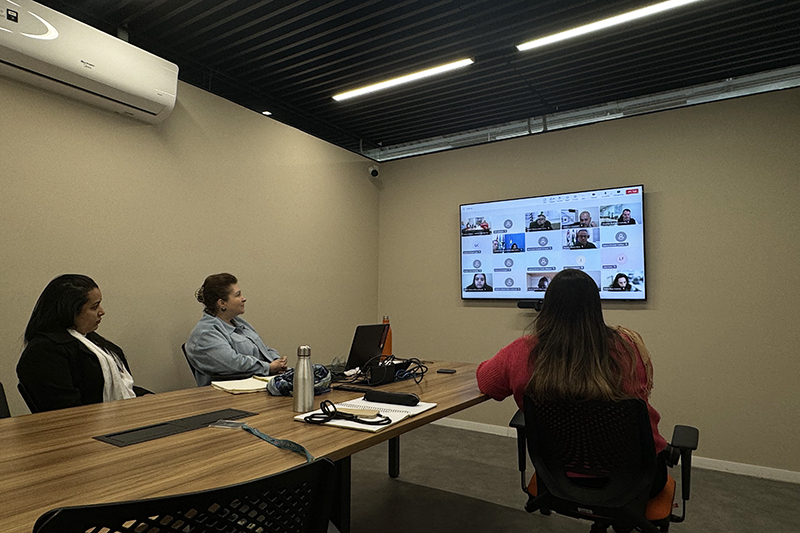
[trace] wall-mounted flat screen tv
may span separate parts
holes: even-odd
[[[582,269],[594,279],[604,300],[646,300],[644,236],[643,185],[628,186],[460,205],[461,234],[461,299],[487,299],[532,300],[542,299],[549,283],[555,274],[564,269]]]

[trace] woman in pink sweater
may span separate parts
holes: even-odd
[[[589,275],[577,269],[568,269],[560,272],[554,277],[547,290],[542,308],[532,326],[532,334],[519,338],[501,350],[492,358],[481,363],[476,371],[480,391],[497,400],[513,395],[518,406],[522,409],[523,397],[527,394],[540,401],[557,399],[580,400],[618,400],[638,397],[647,403],[656,451],[659,456],[659,471],[652,490],[660,491],[666,481],[666,465],[662,452],[668,444],[658,431],[659,414],[648,402],[653,383],[650,357],[639,334],[621,327],[612,328],[605,324],[597,285]]]

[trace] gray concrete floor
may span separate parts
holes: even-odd
[[[546,516],[524,512],[526,496],[522,493],[517,465],[516,439],[433,425],[427,425],[401,437],[401,470],[399,479],[390,479],[387,474],[387,445],[377,446],[354,455],[352,461],[352,532],[410,533],[416,531],[454,532],[485,531],[544,531],[556,533],[587,532],[590,523],[556,515]],[[786,533],[800,531],[800,485],[779,482],[694,468],[691,499],[688,503],[686,522],[671,524],[670,531],[678,533],[755,532]],[[670,473],[679,481],[679,469],[675,467]]]

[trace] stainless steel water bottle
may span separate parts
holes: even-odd
[[[298,360],[294,371],[293,386],[293,408],[294,412],[304,413],[311,411],[313,407],[314,385],[314,376],[310,357],[311,353],[311,349],[308,345],[298,346],[297,352]]]

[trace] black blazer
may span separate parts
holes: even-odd
[[[101,366],[96,355],[92,352],[80,341],[65,330],[56,332],[44,332],[36,334],[28,343],[21,355],[16,369],[19,380],[40,410],[46,411],[102,402],[104,382]],[[123,350],[94,332],[90,332],[86,337],[96,344],[112,351],[120,357],[126,368],[130,371]]]

